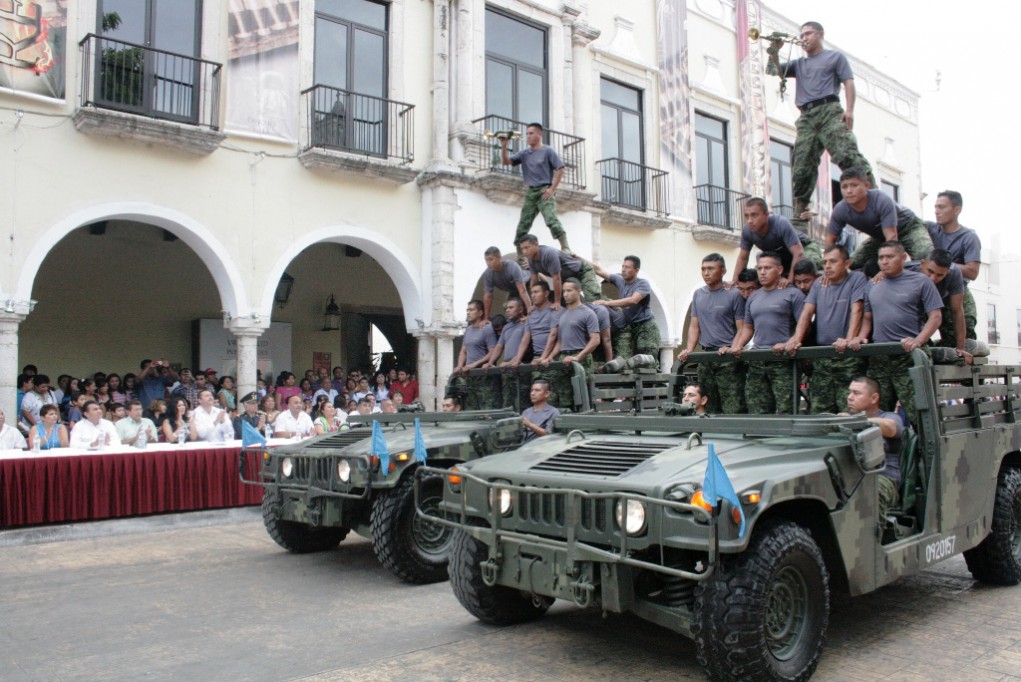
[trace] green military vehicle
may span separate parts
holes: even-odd
[[[882,435],[862,416],[817,415],[625,416],[569,415],[556,419],[554,432],[511,453],[469,462],[445,473],[425,467],[420,476],[445,476],[443,503],[421,510],[422,517],[455,529],[449,568],[453,592],[467,610],[486,623],[508,624],[540,617],[556,598],[608,612],[631,612],[695,640],[698,659],[711,679],[802,680],[810,677],[818,663],[827,626],[831,591],[860,596],[963,552],[973,576],[986,583],[1009,586],[1021,582],[1021,430],[1018,426],[1018,366],[933,365],[925,352],[915,350],[911,370],[919,415],[918,434],[902,452],[902,505],[877,519],[877,477],[885,462]],[[702,490],[711,445],[729,476],[740,505],[704,500]],[[895,343],[863,347],[861,355],[904,353]],[[765,350],[745,353],[745,360],[792,362]],[[833,349],[805,348],[798,358],[831,357]],[[692,361],[733,361],[711,353],[698,353]],[[738,505],[748,526],[742,537]]]
[[[445,413],[422,413],[374,414],[349,420],[353,428],[274,448],[242,450],[240,468],[244,482],[264,486],[263,520],[270,537],[283,548],[296,554],[334,549],[352,530],[371,540],[378,560],[399,579],[416,584],[446,580],[451,531],[415,514],[413,473],[422,463],[414,455],[414,420],[419,418],[429,466],[440,470],[521,445],[523,434],[517,405],[505,409]],[[623,367],[621,372],[587,377],[579,364],[572,363],[573,411],[582,412],[592,410],[592,397],[602,401],[612,398],[617,409],[635,411],[654,409],[670,394],[669,375]],[[519,381],[530,385],[532,368],[526,366],[511,370],[471,370],[469,377],[489,378],[499,373],[505,381]],[[420,503],[426,510],[439,503],[442,495],[442,478],[434,477],[421,482]],[[373,452],[371,434],[373,420],[381,422],[390,459],[385,472],[378,453]]]

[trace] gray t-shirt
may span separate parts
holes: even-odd
[[[896,422],[896,436],[890,438],[884,437],[884,450],[886,457],[884,470],[880,473],[899,484],[901,479],[901,471],[899,459],[900,452],[902,445],[902,438],[904,429],[904,425],[899,415],[895,413],[879,410],[875,417],[890,419]]]
[[[740,245],[740,249],[750,251],[753,245],[762,251],[773,251],[780,254],[785,272],[789,271],[793,258],[790,247],[810,241],[808,237],[794,228],[787,218],[779,215],[770,215],[768,218],[766,235],[761,236],[756,233],[747,225],[743,225]]]
[[[594,312],[597,318],[600,333],[611,329],[610,308],[602,305],[596,306],[586,301],[583,305],[584,305]]]
[[[946,277],[940,282],[936,284],[937,291],[943,300],[947,299],[951,296],[965,293],[965,281],[962,272],[956,268],[950,268]],[[921,274],[921,261],[910,261],[904,264],[904,269]]]
[[[533,353],[537,359],[545,350],[552,327],[556,326],[555,322],[559,316],[559,312],[555,311],[548,305],[542,308],[535,307],[525,320],[525,324],[531,336],[531,344]]]
[[[700,336],[699,343],[704,347],[717,348],[730,345],[736,333],[736,321],[744,319],[746,301],[735,286],[728,290],[722,286],[715,290],[710,290],[708,286],[703,286],[695,292],[692,303],[691,316],[698,319]]]
[[[748,300],[745,310],[744,323],[754,325],[753,347],[757,349],[770,348],[779,343],[785,343],[792,336],[802,312],[805,301],[804,295],[797,287],[789,286],[782,289],[767,290],[763,289],[755,290]]]
[[[498,341],[498,345],[503,345],[502,361],[508,361],[513,360],[519,349],[522,337],[525,330],[525,325],[523,321],[515,322],[508,321],[504,326],[502,330]]]
[[[862,272],[851,270],[840,284],[832,284],[822,287],[822,280],[817,278],[806,299],[806,303],[815,306],[816,345],[830,345],[838,339],[846,337],[851,310],[854,303],[864,301],[868,281]]]
[[[570,277],[577,277],[582,267],[582,260],[569,256],[559,249],[543,245],[539,247],[539,260],[529,260],[530,269],[533,274],[541,274],[551,277],[556,274],[560,274],[562,281]]]
[[[524,182],[529,187],[538,187],[552,184],[553,175],[556,170],[564,166],[563,162],[554,149],[546,145],[542,145],[535,149],[528,146],[509,157],[513,165],[521,165]]]
[[[494,287],[513,294],[517,293],[517,283],[527,283],[528,277],[517,263],[508,259],[503,259],[501,269],[498,273],[487,267],[483,275],[484,292],[489,293],[493,292]]]
[[[584,305],[580,305],[574,308],[566,308],[562,309],[558,319],[553,325],[558,328],[558,338],[562,352],[577,351],[583,349],[588,343],[590,334],[599,332],[598,321],[594,312]]]
[[[976,261],[981,261],[981,242],[976,230],[962,226],[956,231],[952,233],[945,232],[941,226],[934,222],[925,222],[935,248],[945,249],[950,252],[953,262],[962,265]],[[965,280],[965,286],[969,282]]]
[[[827,231],[839,236],[845,226],[849,225],[881,242],[886,240],[883,229],[896,226],[900,230],[906,228],[918,219],[911,210],[899,205],[887,195],[878,190],[868,190],[867,206],[860,212],[853,209],[845,200],[841,200],[833,209]]]
[[[463,338],[463,346],[466,350],[467,354],[466,364],[472,364],[478,361],[487,355],[496,345],[497,341],[495,333],[491,324],[487,322],[481,329],[473,325],[468,325]]]
[[[548,404],[539,410],[537,410],[533,407],[526,408],[522,413],[522,417],[526,419],[544,430],[548,431],[554,418],[560,415],[559,410],[553,406]],[[524,428],[524,441],[527,442],[537,437],[535,433],[529,428]]]
[[[642,295],[642,299],[636,304],[622,308],[625,324],[633,324],[643,322],[653,318],[650,308],[651,288],[647,280],[637,277],[630,282],[626,282],[621,275],[614,274],[607,280],[618,288],[618,298],[626,298],[638,293]]]
[[[936,287],[930,279],[922,274],[905,270],[899,276],[892,278],[888,277],[876,284],[871,284],[866,291],[866,311],[872,312],[872,338],[874,343],[891,342],[899,343],[902,339],[917,336],[922,329],[929,313],[944,306]]]
[[[833,50],[824,50],[814,56],[798,58],[781,66],[780,72],[796,79],[796,106],[800,108],[806,104],[830,96],[839,95],[841,85],[844,81],[853,79],[853,72],[845,56],[840,52]]]

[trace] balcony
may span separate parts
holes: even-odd
[[[301,92],[306,118],[306,137],[299,158],[305,167],[323,169],[370,176],[395,184],[403,184],[414,180],[419,171],[409,167],[414,157],[414,105],[408,104],[321,85],[317,85]]]
[[[775,215],[779,215],[789,220],[793,220],[794,216],[794,209],[793,205],[777,204],[772,205],[772,213]]]
[[[707,184],[694,186],[696,200],[697,222],[692,233],[695,240],[709,240],[735,244],[739,243],[743,217],[744,203],[751,195],[723,187]]]
[[[601,200],[612,206],[605,218],[614,222],[653,229],[669,226],[670,222],[665,217],[669,212],[667,172],[618,158],[612,158],[595,162],[600,175]]]
[[[218,147],[225,135],[219,131],[221,64],[140,45],[89,34],[79,44],[82,68],[81,105],[74,117],[76,128],[83,133],[114,137],[169,146],[193,153],[208,154]]]

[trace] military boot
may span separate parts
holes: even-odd
[[[569,246],[567,236],[564,232],[558,239],[561,249],[566,255],[570,256],[574,256],[574,253]]]

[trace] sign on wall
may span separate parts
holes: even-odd
[[[237,338],[224,328],[222,320],[201,319],[197,321],[197,338],[194,342],[198,350],[196,367],[217,369],[220,376],[227,375],[237,377]],[[291,350],[292,326],[288,323],[273,323],[258,340],[257,365],[267,383],[272,384],[279,372],[289,370],[292,362]]]
[[[0,86],[23,92],[60,99],[64,98],[66,43],[66,12],[67,0],[40,0],[36,2],[15,1],[0,4]]]

